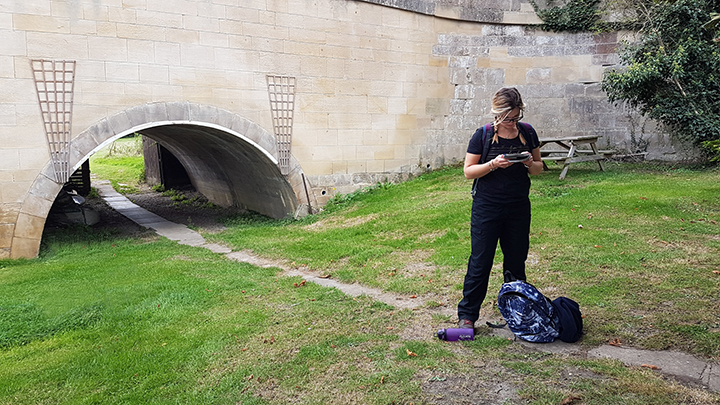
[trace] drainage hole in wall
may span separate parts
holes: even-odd
[[[321,192],[321,196],[322,194],[323,196],[327,194],[326,190],[322,190]]]
[[[430,169],[431,167],[430,163],[429,165],[428,163],[426,166],[427,169]]]

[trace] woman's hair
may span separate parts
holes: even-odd
[[[493,126],[496,128],[498,124],[505,120],[510,113],[516,108],[519,108],[522,112],[526,107],[518,90],[513,87],[505,87],[497,91],[492,98],[492,107],[491,111],[495,116]],[[523,146],[527,142],[519,131],[519,137]],[[498,142],[498,136],[496,130],[491,142]]]

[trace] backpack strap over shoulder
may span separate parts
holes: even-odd
[[[478,129],[478,131],[482,131],[481,136],[481,140],[483,147],[482,149],[480,163],[485,163],[487,160],[493,135],[494,135],[494,129],[493,124],[489,123]],[[476,177],[473,182],[471,193],[474,197],[476,190],[478,180]]]
[[[480,163],[485,163],[487,160],[493,135],[494,135],[494,129],[493,124],[489,123],[482,126],[482,138],[481,136],[483,147]]]
[[[519,126],[518,127],[521,132],[527,141],[530,142],[532,138],[537,140],[538,136],[534,128],[528,123],[522,122],[518,122]]]

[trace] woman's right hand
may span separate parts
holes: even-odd
[[[500,154],[493,159],[491,160],[492,164],[492,165],[495,169],[500,168],[506,168],[514,163],[509,162],[505,157],[504,154]]]

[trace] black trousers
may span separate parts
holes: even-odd
[[[472,248],[466,275],[464,280],[463,297],[458,306],[458,319],[465,319],[475,322],[479,317],[479,311],[482,303],[486,297],[490,273],[492,267],[497,245],[499,240],[501,249],[503,253],[503,273],[505,282],[516,280],[526,280],[525,271],[525,262],[527,258],[529,247],[529,237],[531,214],[529,199],[515,203],[501,204],[487,202],[477,197],[473,199],[471,221],[471,240]]]

